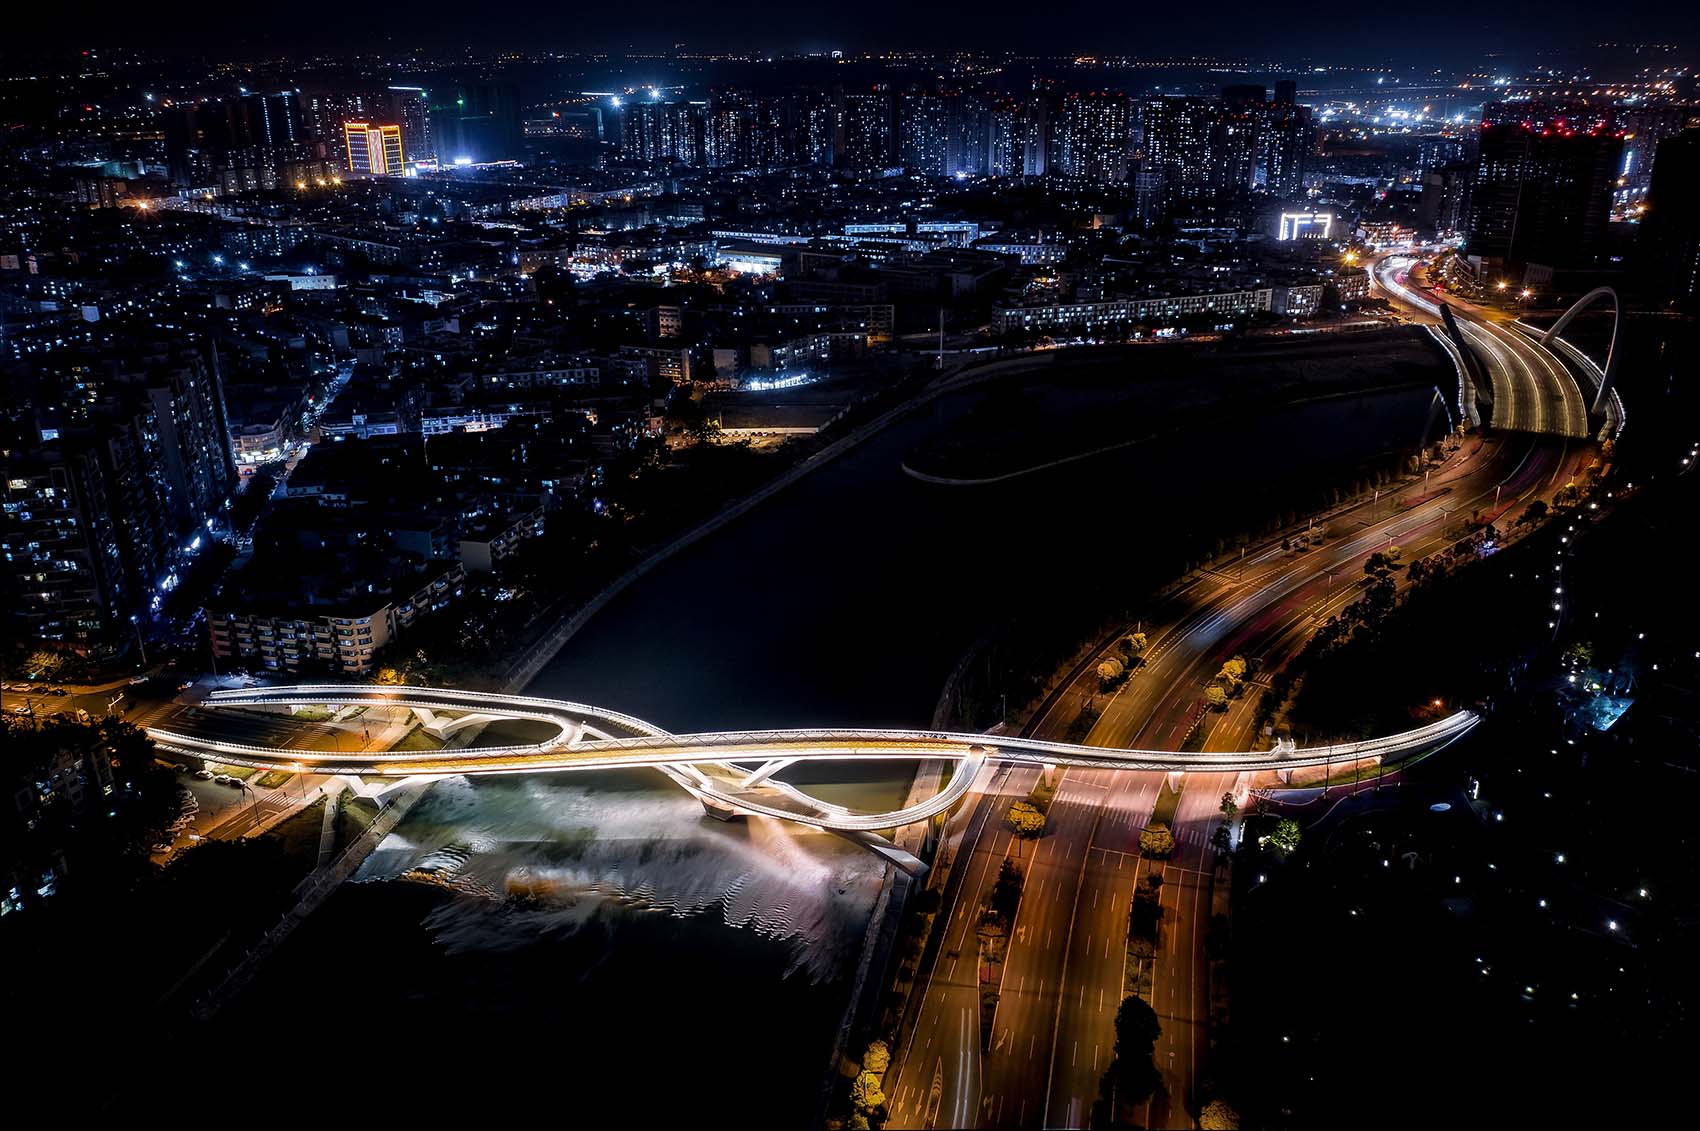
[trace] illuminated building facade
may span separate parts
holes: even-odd
[[[897,154],[892,95],[884,89],[870,91],[843,94],[838,117],[838,142],[835,146],[835,153],[840,164],[850,169],[874,169],[889,166]]]
[[[348,167],[352,173],[379,176],[403,174],[404,168],[402,129],[399,124],[376,124],[352,121],[344,123],[344,133],[348,156]]]
[[[1065,176],[1092,184],[1111,184],[1127,180],[1129,156],[1129,102],[1124,94],[1096,92],[1071,94],[1066,100],[1060,134],[1061,170]]]
[[[950,106],[946,99],[937,95],[905,94],[901,101],[899,111],[899,159],[907,169],[934,176],[945,175],[950,126]]]

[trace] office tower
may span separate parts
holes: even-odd
[[[835,151],[839,165],[852,169],[875,169],[889,167],[897,156],[893,98],[889,91],[882,88],[866,91],[845,92],[841,95]]]
[[[1696,186],[1700,184],[1700,128],[1690,128],[1662,141],[1656,150],[1639,241],[1640,255],[1653,297],[1661,303],[1693,304],[1700,295],[1700,208],[1696,208]]]
[[[1278,80],[1274,86],[1274,104],[1278,106],[1296,106],[1296,81],[1290,80]]]
[[[907,169],[933,176],[945,176],[950,127],[948,101],[941,96],[909,93],[902,96],[898,104],[899,160]]]
[[[1065,176],[1093,184],[1110,184],[1125,181],[1128,173],[1129,125],[1129,103],[1125,95],[1112,92],[1072,93],[1065,101],[1059,136],[1062,172]]]
[[[1470,188],[1470,212],[1465,254],[1478,269],[1492,270],[1535,263],[1550,266],[1573,266],[1588,263],[1602,250],[1609,217],[1612,187],[1621,158],[1623,140],[1608,111],[1585,104],[1491,103],[1485,106],[1476,169]]]
[[[404,170],[401,126],[394,124],[375,124],[364,122],[345,122],[344,129],[349,169],[352,173],[378,176],[389,175],[400,175]]]

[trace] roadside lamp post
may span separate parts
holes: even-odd
[[[147,665],[147,660],[145,647],[145,643],[139,623],[139,619],[137,615],[132,614],[130,618],[133,628],[135,631],[140,653],[141,665],[144,669]]]
[[[305,801],[304,769],[303,765],[298,762],[292,763],[292,768],[297,778],[300,791],[300,798]]]

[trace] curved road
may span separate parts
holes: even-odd
[[[1389,255],[1375,263],[1370,276],[1380,292],[1397,304],[1432,321],[1440,321],[1439,302],[1449,305],[1467,342],[1487,369],[1492,393],[1494,426],[1504,430],[1542,433],[1580,439],[1590,435],[1587,404],[1576,378],[1554,353],[1515,329],[1510,316],[1436,293],[1426,286],[1409,256]]]
[[[1164,1026],[1156,1054],[1166,1087],[1144,1120],[1151,1127],[1191,1127],[1200,1101],[1199,1068],[1205,1052],[1209,962],[1202,946],[1214,889],[1214,850],[1209,843],[1223,793],[1245,794],[1245,784],[1235,771],[1185,774],[1174,826],[1179,844],[1173,860],[1154,864],[1138,857],[1137,833],[1151,817],[1164,777],[1089,769],[1066,773],[1052,802],[1045,836],[1035,844],[1015,841],[1000,821],[1004,805],[1029,791],[1036,771],[1015,767],[987,782],[979,805],[965,807],[947,830],[945,849],[957,858],[945,890],[946,930],[886,1084],[895,1127],[1084,1127],[1113,1046],[1113,1015],[1124,993],[1123,945],[1133,884],[1152,868],[1163,874],[1164,927],[1147,994]],[[1041,738],[1061,734],[1089,701],[1103,710],[1087,741],[1095,745],[1179,748],[1197,725],[1204,750],[1243,749],[1254,743],[1255,691],[1218,716],[1201,712],[1201,691],[1222,662],[1236,653],[1263,659],[1266,674],[1297,652],[1319,624],[1359,596],[1363,560],[1373,551],[1398,543],[1408,562],[1451,545],[1459,517],[1477,511],[1497,521],[1566,482],[1585,458],[1579,446],[1524,434],[1475,439],[1430,477],[1331,517],[1323,545],[1283,552],[1279,538],[1247,552],[1244,562],[1197,575],[1154,610],[1143,665],[1104,703],[1090,662],[1031,729]],[[1008,952],[990,1050],[980,1050],[973,920],[1001,859],[1019,855],[1027,882]]]

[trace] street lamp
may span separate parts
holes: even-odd
[[[300,797],[304,801],[305,797],[304,774],[304,768],[300,762],[292,763],[292,768],[297,778],[300,789]]]
[[[139,617],[133,613],[130,617],[136,636],[140,652],[141,665],[144,669],[147,665],[147,661],[145,647],[145,642],[139,624]]]

